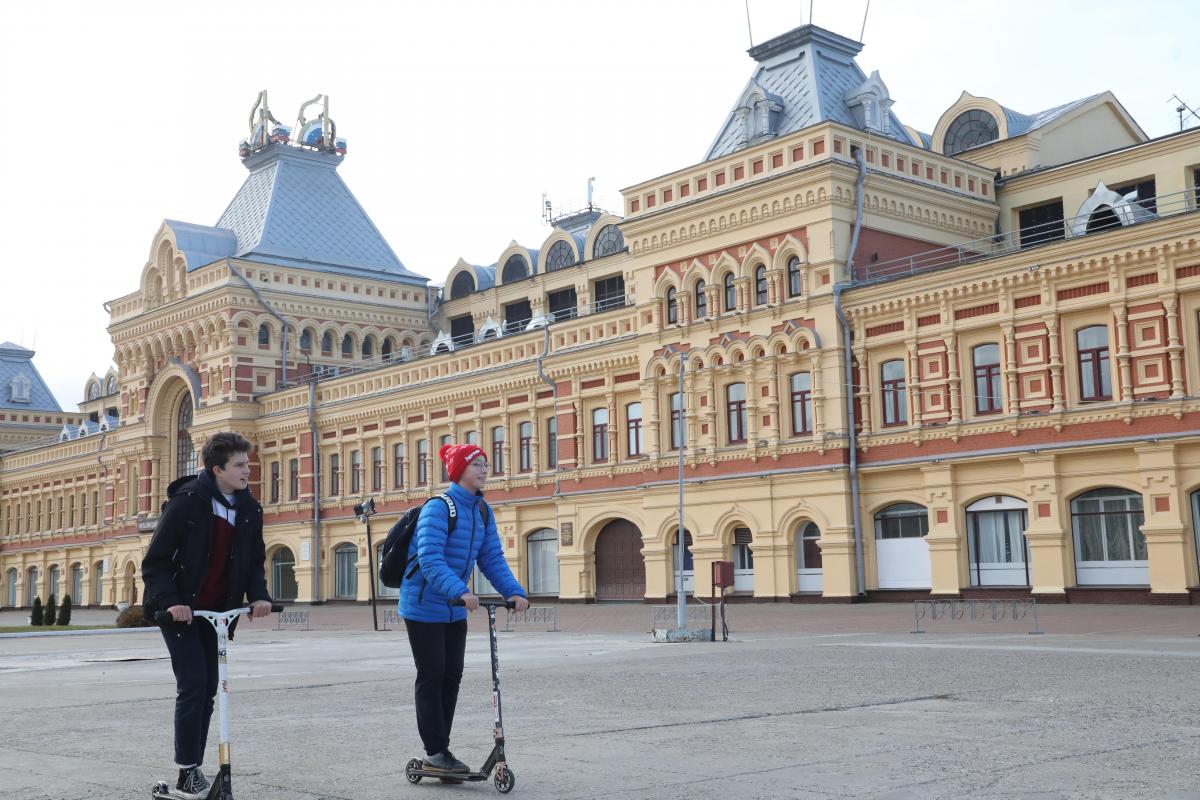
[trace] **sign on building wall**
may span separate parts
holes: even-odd
[[[573,523],[569,522],[561,523],[561,545],[565,547],[573,546]]]

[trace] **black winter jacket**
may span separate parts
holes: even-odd
[[[187,605],[193,608],[208,569],[213,527],[213,498],[227,505],[212,476],[206,470],[197,475],[178,479],[168,487],[168,497],[142,563],[142,574],[145,587],[143,612],[149,620],[155,613],[175,605]],[[223,607],[219,611],[243,606],[243,599],[270,601],[264,571],[265,549],[262,528],[262,508],[247,489],[235,493],[235,532],[227,565],[227,592]]]

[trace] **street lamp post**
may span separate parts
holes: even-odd
[[[681,351],[679,355],[679,367],[678,390],[680,399],[679,420],[678,502],[678,545],[677,558],[678,572],[677,595],[677,608],[678,612],[677,627],[681,630],[687,630],[686,603],[686,594],[684,590],[685,544],[684,513],[684,454],[686,438],[685,434],[686,426],[685,420],[684,379],[686,365],[685,353]]]

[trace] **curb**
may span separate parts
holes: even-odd
[[[18,632],[14,633],[0,633],[0,639],[13,638],[29,638],[63,636],[106,635],[114,634],[158,631],[158,627],[140,627],[138,628],[116,628],[88,629],[73,631]]]

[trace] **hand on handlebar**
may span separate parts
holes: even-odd
[[[266,616],[274,610],[271,602],[262,600],[252,602],[250,606],[251,611],[250,618],[254,619]]]
[[[462,605],[470,612],[479,608],[480,600],[476,595],[469,591],[461,595],[460,600],[462,601]]]
[[[506,599],[509,607],[518,612],[523,612],[529,608],[529,601],[524,596],[518,595],[514,595]]]
[[[186,603],[169,607],[167,611],[171,616],[172,621],[178,623],[191,624],[193,618],[192,609]]]

